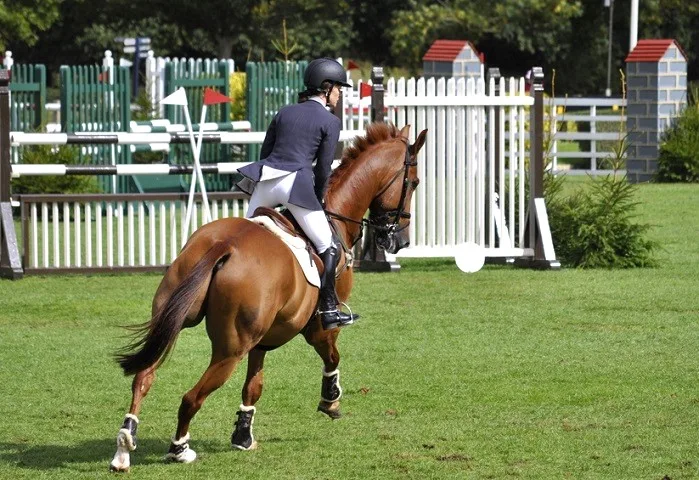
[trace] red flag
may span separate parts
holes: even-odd
[[[104,71],[98,75],[97,80],[99,82],[105,82],[105,83],[109,81],[109,71]]]
[[[360,86],[360,99],[369,96],[371,96],[372,88],[371,84],[366,83],[362,83]]]
[[[348,63],[347,70],[360,69],[359,65],[352,60],[348,60]]]
[[[205,88],[204,93],[204,105],[210,105],[223,103],[227,103],[231,101],[231,99],[217,91],[210,88]]]

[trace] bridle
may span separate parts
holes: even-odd
[[[366,226],[372,228],[376,231],[375,240],[378,247],[386,249],[391,245],[394,236],[406,228],[408,226],[399,227],[400,219],[411,219],[411,214],[405,210],[405,201],[410,187],[414,182],[409,181],[409,169],[413,166],[417,166],[417,161],[411,161],[408,140],[402,139],[406,147],[404,165],[393,176],[386,186],[381,189],[374,197],[371,202],[372,204],[391,187],[403,172],[403,178],[401,194],[397,207],[393,209],[384,210],[380,213],[370,213],[369,218],[364,218],[359,221],[327,210],[325,210],[326,215],[342,221],[357,224],[361,226],[360,233],[349,248],[351,249],[359,242],[363,235],[363,227]],[[343,248],[347,251],[347,247],[343,244]]]

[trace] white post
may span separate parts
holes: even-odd
[[[5,56],[3,60],[3,64],[5,68],[9,71],[12,68],[14,61],[12,57],[12,52],[10,51],[5,51]]]
[[[596,155],[597,149],[596,140],[594,139],[594,135],[597,131],[596,123],[597,109],[597,105],[592,105],[590,112],[591,117],[590,124],[590,132],[593,138],[591,139],[590,146],[590,158],[591,162],[590,166],[592,171],[597,171],[597,159]]]
[[[106,50],[103,62],[103,67],[108,71],[109,83],[110,87],[108,107],[110,111],[110,118],[113,118],[114,102],[114,61],[111,50]],[[116,145],[111,145],[110,152],[111,150],[111,164],[116,166]],[[117,177],[112,175],[111,179],[112,193],[117,193]],[[111,121],[109,127],[110,131],[115,131],[116,125]]]
[[[151,114],[154,118],[156,115],[157,101],[160,101],[156,97],[156,83],[157,61],[154,55],[154,51],[150,49],[147,53],[147,57],[145,61],[146,85],[147,93],[151,107]]]
[[[631,0],[630,25],[630,35],[629,52],[633,50],[637,43],[638,35],[638,20],[639,0]]]

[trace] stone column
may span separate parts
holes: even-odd
[[[687,104],[687,60],[679,45],[673,40],[641,40],[627,58],[626,72],[627,76],[627,127],[629,147],[627,153],[627,172],[629,181],[633,183],[648,181],[652,179],[657,171],[660,144],[663,133]]]

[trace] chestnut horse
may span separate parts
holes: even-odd
[[[315,314],[319,290],[307,282],[291,250],[276,236],[260,225],[243,218],[226,218],[204,225],[193,234],[164,276],[152,302],[152,319],[140,327],[141,339],[127,347],[129,352],[118,355],[118,362],[126,375],[133,375],[131,406],[117,437],[117,451],[110,465],[112,470],[123,471],[130,468],[130,452],[136,448],[136,432],[141,404],[153,383],[156,369],[169,354],[181,329],[196,326],[206,317],[206,330],[212,345],[210,364],[197,383],[182,399],[178,414],[178,424],[166,459],[189,464],[197,455],[189,446],[189,425],[209,395],[225,383],[244,356],[248,354],[248,368],[235,430],[231,439],[234,448],[248,450],[257,446],[251,432],[256,403],[262,394],[263,366],[266,351],[284,344],[301,332],[322,358],[324,366],[319,410],[334,418],[338,417],[341,392],[338,367],[340,359],[336,344],[339,329],[324,331]],[[351,247],[359,240],[364,223],[373,225],[382,243],[391,254],[407,245],[411,195],[417,185],[417,155],[425,140],[426,130],[421,132],[412,146],[408,140],[409,125],[400,130],[389,124],[377,123],[369,126],[364,137],[360,137],[345,151],[341,164],[329,179],[325,207],[345,251],[338,270],[337,291],[340,301],[347,301],[352,287]],[[363,219],[367,209],[370,213],[369,219]]]

